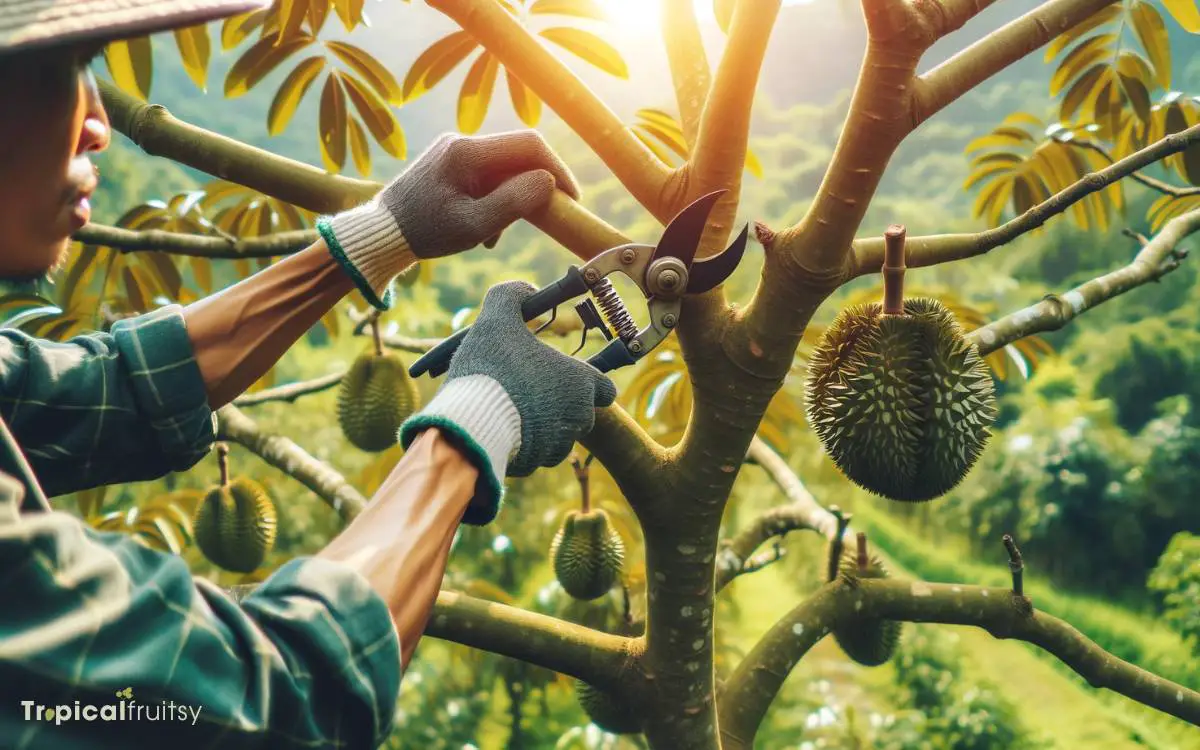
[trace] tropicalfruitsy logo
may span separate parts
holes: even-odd
[[[83,703],[76,701],[72,704],[60,704],[53,706],[44,706],[30,700],[21,701],[25,721],[53,721],[56,726],[64,723],[84,721],[189,721],[194,727],[203,706],[191,706],[173,701],[162,701],[157,704],[141,704],[133,699],[133,691],[131,687],[115,690],[116,702],[101,704]]]

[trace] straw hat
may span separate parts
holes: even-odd
[[[0,55],[46,46],[92,40],[101,42],[135,36],[203,23],[269,5],[269,0],[0,0]]]

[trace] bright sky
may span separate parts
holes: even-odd
[[[658,0],[600,0],[601,5],[609,11],[609,17],[613,23],[632,30],[645,31],[657,31],[658,27],[659,4]],[[702,24],[713,23],[712,0],[694,0],[698,18]],[[782,6],[806,4],[815,0],[782,0]]]

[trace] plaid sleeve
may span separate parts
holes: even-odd
[[[8,423],[49,497],[100,485],[152,479],[190,467],[205,455],[216,436],[215,416],[208,405],[206,388],[195,359],[180,306],[173,305],[115,323],[110,332],[82,335],[65,342],[43,341],[15,329],[0,329],[0,414]],[[5,455],[0,468],[13,472]]]
[[[63,512],[18,515],[12,496],[21,496],[15,479],[0,477],[10,488],[8,501],[0,504],[0,588],[21,601],[0,608],[0,746],[14,750],[75,747],[278,748],[376,748],[390,733],[401,677],[400,644],[386,605],[357,572],[332,561],[305,557],[287,563],[239,605],[213,584],[192,577],[182,559],[142,547],[125,535],[94,532]]]

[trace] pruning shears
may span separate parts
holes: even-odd
[[[748,224],[723,253],[700,260],[694,260],[709,214],[724,190],[713,191],[693,201],[669,222],[656,246],[632,243],[607,249],[581,266],[571,266],[560,279],[538,290],[522,304],[522,316],[527,323],[550,311],[552,317],[534,332],[539,332],[555,320],[558,305],[585,294],[592,295],[574,306],[584,325],[581,344],[572,354],[583,348],[589,330],[599,329],[610,343],[586,361],[603,373],[635,363],[663,342],[678,323],[683,295],[704,293],[726,280],[738,266],[747,244]],[[470,328],[462,328],[419,358],[409,369],[413,378],[427,372],[432,376],[442,375]],[[640,330],[622,300],[607,277],[619,271],[633,281],[648,301],[649,324]]]

